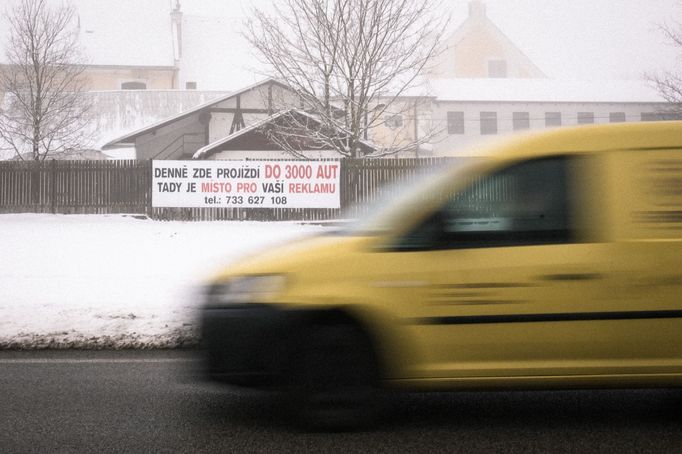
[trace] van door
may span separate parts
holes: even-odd
[[[627,314],[631,319],[621,324],[627,326],[628,336],[620,346],[620,351],[627,351],[632,358],[632,370],[646,374],[682,373],[682,149],[673,149],[652,149],[615,151],[604,156],[602,166],[608,200],[609,217],[613,220],[610,234],[614,242],[613,260],[620,284],[618,310]]]
[[[411,268],[415,281],[426,283],[421,299],[406,311],[415,315],[406,323],[423,354],[416,375],[435,378],[580,375],[601,374],[614,369],[612,354],[620,339],[612,336],[604,314],[616,299],[609,261],[611,245],[604,243],[589,242],[578,215],[581,201],[574,188],[579,182],[579,158],[560,156],[521,162],[484,177],[465,190],[452,196],[431,216],[399,241],[394,254],[402,255],[403,269]]]

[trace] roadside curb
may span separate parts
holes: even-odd
[[[92,350],[119,350],[134,349],[143,350],[166,349],[179,349],[196,348],[199,344],[199,336],[194,329],[177,329],[172,332],[156,335],[147,335],[136,333],[126,333],[114,335],[94,336],[86,336],[78,333],[68,332],[45,334],[22,333],[10,338],[0,338],[0,350],[65,350],[69,349]]]

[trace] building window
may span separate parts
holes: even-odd
[[[488,60],[488,77],[493,78],[505,78],[508,76],[507,67],[507,62],[504,60]]]
[[[121,83],[121,89],[124,90],[143,90],[147,88],[145,82],[135,81],[131,81],[129,82],[125,82]]]
[[[578,112],[577,117],[577,123],[580,124],[590,124],[594,123],[594,113],[592,112]]]
[[[545,115],[545,125],[546,127],[550,127],[561,126],[562,123],[561,112],[546,112]]]
[[[497,112],[480,112],[480,130],[482,135],[486,135],[497,134],[498,130],[497,117]]]
[[[188,90],[196,90],[197,88],[197,82],[192,81],[188,81],[187,83],[186,81],[185,88]]]
[[[513,131],[529,129],[530,127],[530,120],[528,112],[513,112]]]
[[[385,118],[385,125],[391,129],[395,129],[403,127],[403,116],[400,114],[388,114]]]
[[[642,112],[641,115],[641,121],[665,121],[678,120],[682,119],[682,115],[672,112]]]
[[[625,122],[626,120],[626,116],[624,112],[611,112],[609,115],[609,122],[614,123],[621,122]]]
[[[448,134],[465,134],[464,117],[464,112],[458,111],[447,111],[447,126]]]

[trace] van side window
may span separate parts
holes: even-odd
[[[468,189],[453,196],[432,216],[404,238],[398,249],[404,250],[497,247],[567,243],[572,241],[569,200],[568,179],[569,158],[565,157],[554,157],[529,161],[514,165],[487,176],[472,184]]]

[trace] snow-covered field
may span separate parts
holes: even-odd
[[[150,348],[188,345],[196,341],[196,292],[203,279],[220,266],[264,247],[291,239],[324,231],[324,226],[294,223],[218,222],[164,222],[119,215],[82,215],[0,214],[0,348]]]

